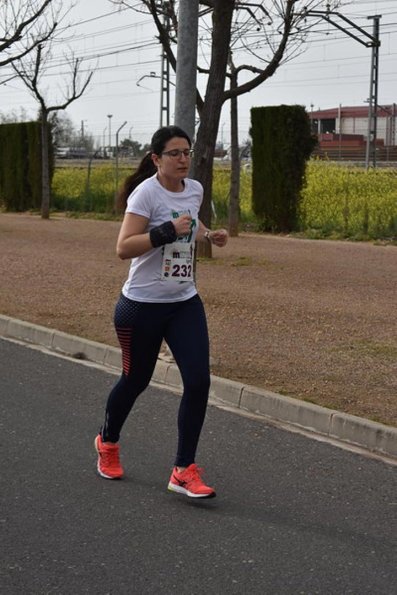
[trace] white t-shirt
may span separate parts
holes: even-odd
[[[192,232],[187,236],[178,238],[176,246],[189,251],[194,257],[194,244],[199,224],[198,215],[203,196],[203,187],[198,181],[187,178],[183,181],[185,185],[183,192],[172,192],[164,188],[158,180],[156,174],[140,184],[130,195],[127,202],[126,213],[133,213],[148,218],[148,230],[187,213],[192,216]],[[194,296],[197,292],[194,281],[191,274],[189,280],[183,280],[183,275],[178,278],[167,278],[165,261],[167,256],[163,254],[169,245],[151,249],[152,250],[132,259],[128,278],[124,284],[122,290],[123,295],[132,300],[144,302],[173,302],[186,300]]]

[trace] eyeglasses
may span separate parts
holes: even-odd
[[[192,157],[193,153],[193,150],[189,149],[179,150],[181,149],[172,149],[174,150],[165,151],[160,154],[162,155],[166,155],[173,158],[179,158],[183,155],[184,157],[188,158]]]

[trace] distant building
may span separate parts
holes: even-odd
[[[339,156],[345,159],[351,157],[361,159],[365,151],[368,134],[368,122],[369,106],[362,106],[352,107],[338,106],[340,107],[323,110],[311,111],[309,115],[312,127],[312,132],[317,135],[319,143],[315,153],[333,158]],[[397,160],[397,128],[396,124],[397,114],[397,107],[395,103],[390,105],[378,106],[376,114],[377,118],[376,146],[379,159],[384,160]]]
[[[362,135],[366,137],[368,132],[368,116],[369,106],[350,107],[340,106],[341,107],[309,112],[310,118],[312,123],[313,131],[318,134],[330,133],[335,134]],[[397,109],[397,103],[392,105],[378,106],[377,113],[377,138],[383,140],[383,144],[393,146],[397,145],[396,127]]]

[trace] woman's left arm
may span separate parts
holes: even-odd
[[[228,240],[228,233],[226,229],[210,230],[199,220],[199,225],[196,237],[197,241],[207,241],[219,247],[225,246]]]

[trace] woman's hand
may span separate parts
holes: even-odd
[[[227,230],[223,229],[217,229],[219,230],[210,231],[209,236],[210,242],[219,247],[224,247],[226,244],[228,240],[228,234]]]
[[[228,233],[226,229],[221,229],[210,231],[212,230],[207,229],[205,225],[199,220],[199,227],[197,237],[197,241],[209,241],[213,244],[219,247],[225,246],[228,240]]]
[[[191,232],[191,228],[192,218],[191,216],[187,214],[183,214],[177,218],[172,220],[172,222],[175,228],[177,236],[183,236],[187,235]]]

